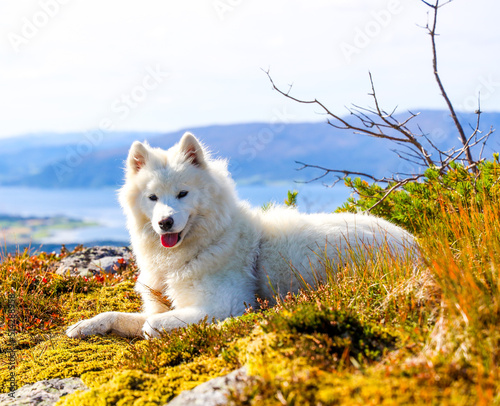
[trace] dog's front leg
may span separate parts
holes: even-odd
[[[110,333],[114,333],[121,336],[128,337],[137,337],[142,335],[142,328],[147,317],[145,313],[104,312],[90,319],[83,320],[72,325],[67,328],[66,333],[69,337],[76,338],[81,338],[92,335],[102,335]]]
[[[208,322],[211,322],[213,317],[219,318],[208,310],[196,307],[187,307],[149,316],[146,320],[143,327],[143,333],[146,339],[157,337],[163,332],[167,332],[173,329],[197,323],[204,319],[207,315],[209,318]]]

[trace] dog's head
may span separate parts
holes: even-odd
[[[120,201],[128,216],[133,218],[134,224],[145,231],[153,231],[157,234],[158,240],[166,248],[177,247],[188,238],[193,229],[197,228],[196,233],[203,234],[214,232],[218,225],[210,224],[215,217],[218,223],[228,214],[222,212],[231,204],[234,187],[228,175],[226,162],[219,160],[212,160],[200,142],[191,133],[185,133],[178,144],[167,150],[152,148],[146,143],[134,142],[129,152],[126,165],[126,183],[120,191]]]

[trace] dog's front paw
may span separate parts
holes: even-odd
[[[172,329],[187,325],[183,322],[170,313],[174,312],[165,312],[167,313],[156,314],[147,318],[143,326],[142,330],[143,334],[146,339],[155,338],[159,336],[160,334],[168,332]]]
[[[155,338],[159,336],[161,332],[159,329],[155,329],[148,321],[146,321],[142,329],[142,331],[144,338],[148,339]]]
[[[83,320],[76,323],[70,326],[66,330],[66,335],[71,338],[81,338],[86,337],[92,335],[105,335],[111,331],[112,323],[112,316],[107,313],[102,313],[90,319]]]
[[[163,325],[164,320],[165,316],[164,314],[161,314],[148,317],[145,322],[142,329],[143,335],[146,339],[156,338],[162,333],[167,331]],[[164,317],[158,317],[162,315]]]
[[[160,334],[168,332],[174,329],[186,326],[200,321],[208,314],[203,309],[193,308],[187,308],[185,309],[174,310],[163,313],[152,315],[147,318],[142,328],[143,335],[148,339],[158,337]]]

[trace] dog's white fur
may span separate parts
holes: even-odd
[[[382,219],[363,214],[302,214],[287,207],[273,207],[267,210],[251,210],[245,202],[239,201],[225,161],[211,158],[206,150],[192,134],[186,133],[179,142],[167,151],[153,148],[145,143],[135,142],[131,147],[127,161],[126,181],[118,197],[127,217],[132,246],[140,271],[136,287],[143,300],[143,311],[139,313],[106,312],[67,328],[67,336],[78,337],[112,332],[124,336],[138,336],[155,337],[161,332],[199,322],[206,316],[220,320],[243,314],[246,305],[255,305],[256,295],[273,302],[274,295],[298,291],[304,282],[313,285],[321,276],[321,259],[325,254],[337,261],[342,261],[342,255],[349,249],[364,251],[389,248],[399,255],[414,246],[413,237],[402,229]],[[181,233],[180,241],[171,248],[164,248],[159,237],[165,233],[159,226],[160,221],[169,217],[174,220],[170,233]],[[172,303],[175,310],[169,310],[151,293],[151,289],[163,293]],[[188,191],[187,196],[178,195],[182,191]],[[156,202],[149,199],[153,194],[157,197]],[[304,281],[297,280],[298,273]]]

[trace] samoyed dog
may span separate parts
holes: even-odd
[[[238,200],[234,183],[228,172],[226,161],[212,158],[208,152],[192,134],[186,133],[177,144],[165,151],[136,141],[131,147],[126,164],[126,182],[119,192],[119,200],[125,212],[133,250],[140,271],[135,289],[142,295],[143,308],[141,313],[107,312],[77,323],[67,329],[68,337],[83,337],[91,335],[111,333],[131,337],[136,336],[155,337],[164,332],[198,322],[205,318],[220,320],[243,314],[247,305],[256,305],[256,296],[274,303],[276,296],[298,291],[306,283],[312,286],[321,279],[321,263],[327,254],[334,261],[344,261],[342,257],[349,249],[367,253],[374,250],[391,250],[398,255],[403,254],[415,246],[414,239],[408,232],[380,218],[361,214],[303,214],[288,207],[272,207],[266,210],[250,208],[247,203]],[[171,301],[174,310],[169,309],[153,292],[159,292]]]

